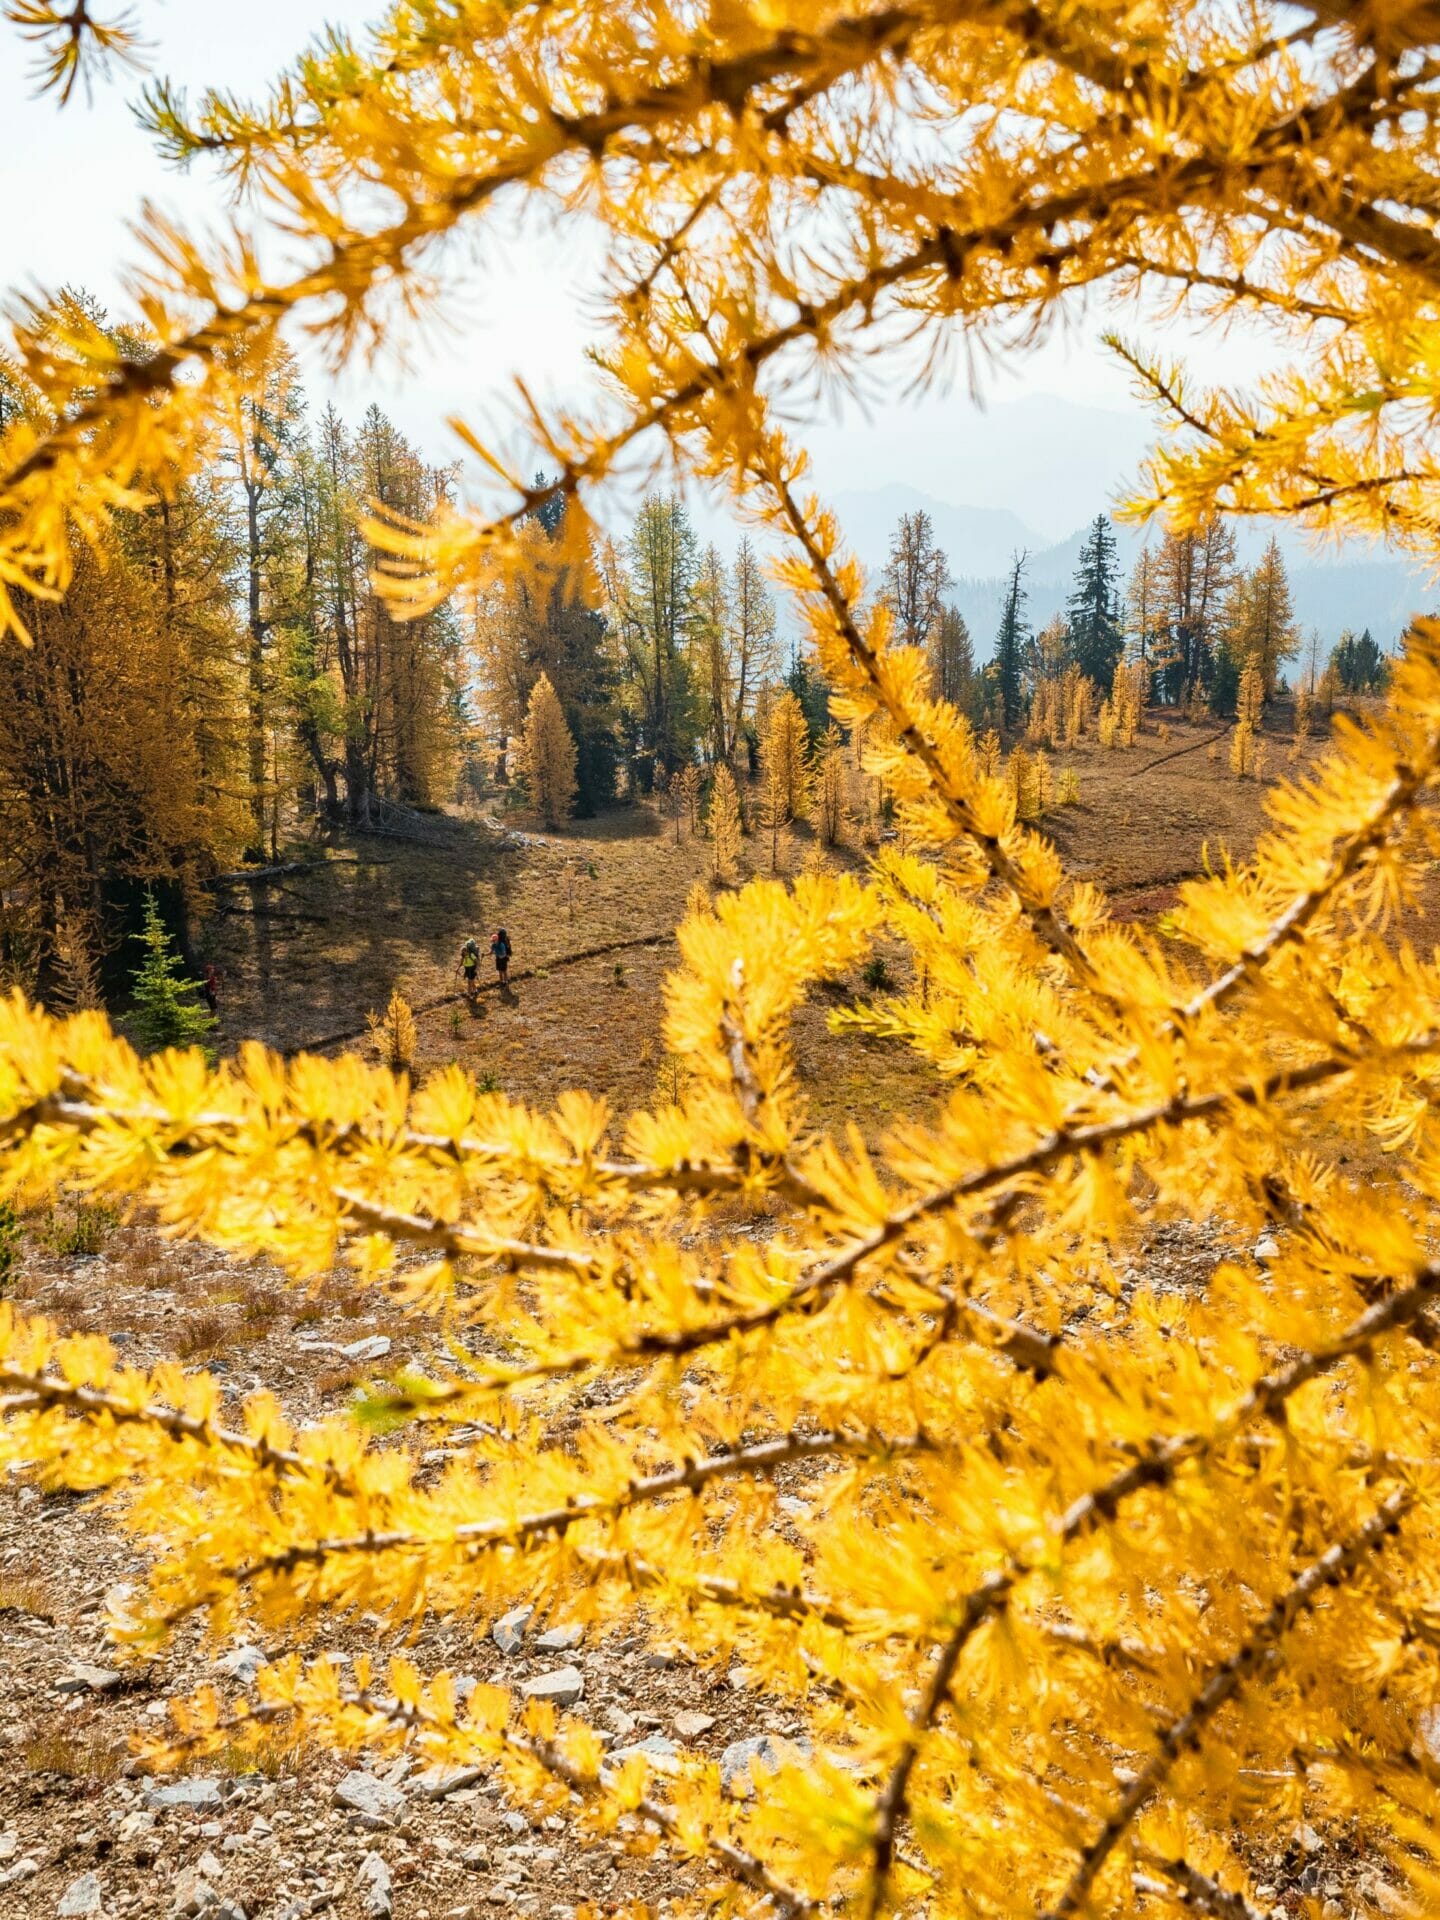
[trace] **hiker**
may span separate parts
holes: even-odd
[[[218,1014],[220,988],[223,976],[218,968],[212,963],[206,966],[202,989],[208,1009],[212,1017]]]
[[[466,995],[473,998],[477,987],[477,977],[480,954],[478,943],[474,938],[469,937],[462,948],[460,958],[460,967]]]
[[[508,983],[508,970],[512,949],[507,931],[501,926],[493,936],[490,944],[500,984],[504,988]]]

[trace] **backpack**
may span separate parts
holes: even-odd
[[[496,958],[504,962],[508,962],[511,956],[511,944],[507,933],[501,928],[494,937],[492,945]]]

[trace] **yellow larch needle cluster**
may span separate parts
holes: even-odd
[[[109,1496],[153,1560],[149,1587],[115,1630],[138,1654],[183,1617],[284,1629],[338,1610],[471,1618],[524,1597],[605,1623],[630,1616],[794,1705],[810,1748],[746,1802],[693,1757],[661,1781],[606,1764],[593,1728],[482,1687],[459,1708],[449,1676],[279,1662],[243,1697],[182,1703],[154,1765],[286,1731],[350,1750],[411,1744],[439,1761],[489,1766],[593,1835],[626,1817],[747,1910],[986,1916],[1255,1911],[1247,1862],[1300,1816],[1407,1877],[1422,1911],[1440,1906],[1437,1660],[1440,969],[1408,936],[1438,845],[1440,634],[1422,623],[1381,715],[1268,799],[1273,821],[1250,866],[1187,884],[1164,942],[1122,925],[1016,812],[1012,786],[891,630],[771,413],[771,402],[894,342],[1032,338],[1070,288],[1159,286],[1202,314],[1259,309],[1295,351],[1255,400],[1206,393],[1129,350],[1179,427],[1151,474],[1178,525],[1227,507],[1435,542],[1438,242],[1432,230],[1439,27],[1425,6],[1205,9],[952,0],[847,12],[814,2],[628,11],[406,0],[365,49],[328,45],[258,107],[151,92],[151,123],[177,156],[215,154],[315,241],[295,279],[269,284],[243,234],[220,256],[152,223],[143,355],[37,306],[15,334],[15,373],[31,400],[0,435],[0,612],[20,634],[28,596],[64,593],[81,542],[196,462],[292,314],[343,354],[368,342],[394,298],[421,306],[442,241],[507,190],[557,194],[613,233],[612,410],[531,425],[558,479],[516,489],[510,514],[377,529],[402,613],[536,561],[517,524],[548,493],[582,497],[652,433],[776,532],[822,668],[903,828],[870,875],[761,880],[690,913],[667,998],[666,1045],[688,1065],[680,1103],[618,1121],[582,1092],[539,1115],[444,1072],[418,1088],[357,1060],[136,1058],[93,1011],[58,1021],[14,998],[0,1006],[0,1193],[33,1199],[62,1185],[144,1201],[173,1229],[314,1277],[339,1259],[399,1305],[443,1320],[430,1362],[371,1390],[370,1420],[297,1433],[265,1395],[225,1429],[213,1380],[123,1368],[111,1348],[0,1308],[0,1458]],[[793,1066],[788,1025],[818,984],[866,961],[882,937],[916,980],[865,1015],[933,1068],[937,1105],[876,1143],[813,1131]],[[1188,1220],[1231,1251],[1194,1293],[1146,1284],[1146,1233]],[[465,1422],[464,1449],[430,1477],[404,1423]],[[810,1517],[774,1524],[779,1472],[801,1487]],[[601,1413],[576,1387],[613,1374],[625,1392]],[[736,1205],[763,1201],[773,1232],[735,1232]],[[1388,1156],[1385,1180],[1352,1179],[1356,1154]],[[15,19],[63,34],[67,18],[25,6]],[[477,1332],[504,1327],[503,1363]]]

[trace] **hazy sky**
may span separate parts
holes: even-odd
[[[1082,314],[1015,371],[983,375],[984,414],[977,412],[961,360],[952,383],[915,401],[891,399],[820,422],[811,437],[821,480],[835,490],[904,481],[957,504],[1010,507],[1043,537],[1058,539],[1098,508],[1131,473],[1150,427],[1123,374],[1098,343],[1116,314]],[[123,266],[138,253],[127,224],[146,197],[195,227],[225,210],[220,184],[204,168],[182,176],[160,164],[128,111],[140,81],[123,74],[59,110],[52,96],[34,99],[13,29],[0,33],[0,280],[12,288],[82,283],[118,310]],[[450,319],[406,343],[408,370],[390,362],[345,374],[336,396],[351,413],[377,398],[433,459],[451,458],[454,448],[443,423],[453,411],[487,424],[502,416],[506,385],[521,374],[539,395],[573,396],[585,390],[584,348],[597,329],[590,293],[596,252],[583,233],[547,234],[538,223],[477,263],[473,252],[456,256],[462,294]],[[209,82],[255,90],[326,21],[362,25],[376,10],[362,0],[140,0],[136,11],[153,45],[154,68],[196,92]],[[1259,366],[1256,343],[1235,338],[1189,344],[1189,354],[1203,376],[1245,380]],[[1064,452],[1059,460],[1046,456],[1046,408],[1038,396],[1055,396],[1088,411],[1067,418]],[[1142,332],[1142,316],[1121,314],[1122,329]]]

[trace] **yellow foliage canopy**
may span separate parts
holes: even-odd
[[[198,1608],[222,1631],[250,1611],[277,1627],[333,1608],[464,1614],[524,1596],[607,1620],[631,1613],[804,1709],[813,1752],[742,1803],[700,1762],[651,1787],[639,1762],[607,1770],[594,1729],[482,1689],[460,1711],[448,1677],[281,1664],[244,1700],[190,1702],[164,1755],[196,1754],[284,1720],[346,1749],[411,1740],[438,1761],[496,1761],[518,1787],[604,1832],[626,1814],[782,1913],[1248,1912],[1251,1843],[1306,1819],[1388,1857],[1429,1909],[1440,1899],[1435,1763],[1420,1734],[1437,1699],[1437,1228],[1440,967],[1406,941],[1403,915],[1437,856],[1440,635],[1422,627],[1374,725],[1347,728],[1300,788],[1279,788],[1254,865],[1186,885],[1169,943],[1127,929],[1016,814],[1015,794],[889,627],[768,411],[809,370],[846,372],[904,322],[930,344],[958,325],[983,345],[1025,337],[1072,287],[1161,284],[1204,312],[1257,307],[1295,344],[1294,368],[1249,403],[1145,373],[1185,427],[1151,470],[1178,524],[1277,508],[1427,544],[1434,534],[1435,237],[1435,20],[1423,6],[1209,9],[927,4],[846,14],[815,4],[651,11],[488,7],[408,0],[362,53],[339,45],[309,60],[260,110],[152,96],[154,123],[178,152],[210,151],[286,205],[316,245],[308,270],[272,288],[240,240],[222,261],[158,231],[146,313],[158,347],[134,361],[90,335],[22,325],[16,351],[40,402],[0,440],[0,585],[14,627],[26,594],[67,588],[73,541],[204,455],[239,360],[218,348],[311,315],[338,353],[365,342],[386,296],[420,300],[440,240],[516,182],[595,211],[615,234],[614,414],[535,425],[567,495],[598,481],[653,428],[790,541],[781,572],[905,835],[868,876],[759,881],[686,919],[665,1042],[688,1066],[682,1100],[622,1124],[583,1093],[537,1115],[446,1072],[417,1090],[359,1061],[136,1059],[94,1013],[58,1023],[13,998],[0,1011],[0,1191],[28,1196],[65,1183],[145,1199],[172,1228],[315,1275],[339,1257],[401,1304],[443,1314],[448,1338],[428,1366],[373,1395],[377,1421],[469,1422],[480,1434],[438,1479],[419,1477],[419,1448],[340,1423],[298,1435],[263,1395],[226,1431],[213,1381],[123,1369],[106,1343],[0,1315],[1,1456],[112,1496],[155,1558],[149,1593],[117,1630],[140,1647]],[[933,1066],[938,1104],[877,1144],[814,1133],[792,1067],[788,1023],[819,982],[865,960],[879,936],[909,952],[908,988],[865,1016]],[[393,592],[410,611],[528,559],[515,523],[540,495],[517,482],[513,515],[388,530]],[[1150,1226],[1179,1218],[1220,1231],[1234,1250],[1197,1294],[1158,1293],[1136,1272]],[[810,1517],[775,1525],[775,1473],[800,1472]],[[1357,1147],[1393,1155],[1394,1179],[1360,1186],[1344,1169]],[[571,1389],[603,1372],[626,1384],[603,1414]],[[390,189],[392,223],[363,224],[360,182]],[[772,1233],[735,1233],[735,1200],[767,1202]],[[486,1359],[471,1330],[500,1322],[510,1357]]]

